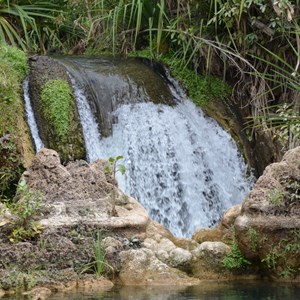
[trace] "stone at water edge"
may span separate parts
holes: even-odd
[[[257,181],[253,189],[243,203],[241,213],[234,223],[239,247],[246,258],[255,262],[261,262],[266,271],[272,274],[291,276],[299,275],[300,261],[300,147],[290,150],[285,154],[281,162],[272,164],[267,167],[262,175]]]
[[[234,236],[233,226],[236,219],[240,214],[241,212],[241,204],[238,204],[228,209],[224,214],[222,219],[220,223],[217,227],[211,228],[201,228],[199,229],[193,234],[192,239],[201,244],[202,243],[207,241],[212,242],[223,241],[227,242],[233,240],[234,238],[233,234]]]
[[[202,242],[196,249],[192,251],[193,256],[193,260],[191,264],[192,268],[192,272],[194,276],[199,278],[206,279],[222,279],[227,271],[224,266],[222,262],[226,255],[227,255],[231,252],[231,248],[227,245],[222,242]]]
[[[170,286],[177,285],[193,285],[201,283],[199,280],[190,277],[185,273],[177,269],[171,267],[157,259],[154,253],[149,249],[143,248],[141,249],[124,251],[120,253],[121,265],[122,266],[119,275],[122,284],[127,285],[166,285]]]

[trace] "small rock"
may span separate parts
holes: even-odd
[[[208,255],[218,257],[227,255],[231,250],[231,248],[227,245],[222,242],[203,242],[193,251],[191,252],[197,257],[202,257]]]
[[[170,265],[173,267],[178,267],[189,268],[191,260],[192,260],[192,254],[188,251],[181,248],[176,248],[170,252],[169,261],[170,259]]]

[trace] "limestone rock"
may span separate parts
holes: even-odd
[[[193,279],[189,277],[183,272],[171,267],[157,259],[154,253],[149,249],[143,248],[141,249],[124,251],[120,253],[121,263],[121,268],[119,276],[122,284],[129,285],[188,285],[197,284],[198,280]]]
[[[77,281],[77,285],[76,288],[81,289],[79,290],[85,293],[97,293],[110,290],[113,286],[114,284],[109,280],[103,277],[94,278],[90,278],[86,277],[88,278],[82,279]]]
[[[211,256],[214,257],[222,257],[226,255],[231,251],[230,247],[222,242],[203,242],[192,252],[194,256],[199,257]]]
[[[148,238],[151,238],[157,241],[158,243],[160,239],[164,238],[168,239],[172,241],[174,240],[174,236],[172,234],[167,228],[160,224],[156,222],[151,220],[152,221],[148,223],[146,230],[146,234]]]
[[[233,240],[233,226],[236,219],[240,214],[241,212],[241,204],[238,204],[228,209],[224,214],[219,225],[217,227],[211,228],[201,228],[199,229],[193,234],[192,239],[196,241],[198,243],[202,243],[206,241],[214,242],[215,241],[223,241],[228,242]]]
[[[261,262],[266,271],[278,275],[299,274],[300,260],[300,157],[300,146],[287,152],[284,156],[281,162],[272,164],[266,168],[264,173],[257,181],[253,189],[243,203],[241,213],[235,222],[236,234],[239,247],[247,259]]]
[[[173,239],[174,244],[178,247],[186,250],[191,251],[197,248],[198,244],[199,243],[194,240],[189,238],[177,238]]]
[[[220,227],[215,227],[217,228],[201,228],[199,229],[193,234],[192,239],[196,241],[198,243],[202,243],[206,241],[212,241],[210,242],[219,241],[223,238],[222,237],[223,233]]]
[[[192,254],[188,251],[181,248],[176,248],[170,252],[169,260],[172,267],[180,268],[184,270],[188,270],[190,268],[190,264],[192,259]]]
[[[12,219],[12,215],[8,209],[7,209],[5,205],[0,202],[0,227],[2,227],[10,223],[11,219]]]
[[[2,289],[0,289],[0,298],[3,298],[5,295],[5,291]]]
[[[184,271],[189,271],[190,267],[190,263],[192,258],[191,252],[187,250],[177,246],[171,241],[165,237],[161,237],[158,242],[150,238],[146,238],[143,243],[143,247],[152,251],[159,260],[171,267],[175,267],[180,269]]]
[[[221,225],[225,228],[229,229],[232,225],[233,226],[236,219],[240,214],[241,213],[241,209],[242,205],[240,204],[238,204],[230,208],[225,212],[221,221]]]
[[[66,226],[75,225],[81,223],[92,225],[95,224],[100,227],[114,228],[137,227],[145,227],[148,221],[148,215],[145,209],[134,199],[123,194],[121,191],[117,190],[117,195],[116,208],[119,217],[111,217],[110,213],[112,205],[110,194],[113,188],[112,184],[108,182],[104,170],[104,165],[103,161],[99,160],[90,165],[83,160],[69,162],[67,166],[63,166],[60,162],[58,153],[53,150],[44,148],[38,152],[31,165],[23,175],[27,182],[29,188],[42,191],[44,195],[44,201],[47,206],[48,214],[46,212],[40,223],[45,227]]]
[[[193,260],[191,265],[192,267],[192,272],[194,276],[203,279],[213,279],[222,278],[222,275],[227,272],[224,267],[222,262],[225,256],[230,253],[231,250],[229,246],[221,242],[204,242],[197,247],[193,252],[192,250]]]

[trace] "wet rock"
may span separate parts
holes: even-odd
[[[192,239],[196,241],[198,243],[202,243],[206,241],[212,241],[210,242],[219,241],[223,238],[222,237],[223,233],[221,228],[219,227],[215,227],[217,228],[201,228],[199,229],[193,234]]]
[[[228,243],[234,240],[234,223],[237,217],[240,215],[241,211],[241,204],[238,204],[228,209],[224,214],[219,225],[217,227],[211,228],[201,228],[199,229],[193,234],[192,239],[198,243],[202,243],[208,241],[213,242],[218,241],[222,241]]]

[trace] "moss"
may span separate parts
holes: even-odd
[[[68,135],[70,130],[70,125],[71,123],[69,118],[71,111],[73,101],[72,96],[72,91],[67,81],[61,80],[48,80],[44,86],[41,93],[41,108],[42,106],[44,116],[54,133],[56,135],[63,141],[67,140]]]
[[[25,115],[23,105],[21,94],[22,94],[22,82],[27,73],[28,67],[26,62],[27,60],[25,53],[17,49],[4,44],[0,44],[0,105],[1,109],[0,120],[0,195],[4,195],[9,196],[13,193],[12,189],[19,177],[23,169],[24,156],[26,155],[23,143],[24,139],[30,139],[25,119]],[[29,152],[33,151],[31,145]]]
[[[171,75],[179,81],[183,86],[186,90],[191,100],[197,105],[202,107],[206,106],[212,102],[217,101],[222,101],[226,102],[226,99],[231,95],[231,89],[228,84],[224,82],[219,78],[215,76],[209,75],[204,76],[196,73],[195,71],[183,66],[181,60],[177,59],[172,56],[167,56],[161,55],[158,59],[159,61],[168,66],[171,72]],[[151,59],[152,55],[148,49],[132,53],[131,56],[137,56],[146,58]]]
[[[75,117],[76,109],[71,88],[69,84],[66,80],[59,79],[57,80],[48,80],[44,85],[41,92],[41,106],[43,117],[47,124],[48,138],[47,144],[51,149],[55,149],[59,152],[61,159],[65,162],[71,157],[80,158],[84,156],[83,145],[83,138],[76,134],[77,121]]]

